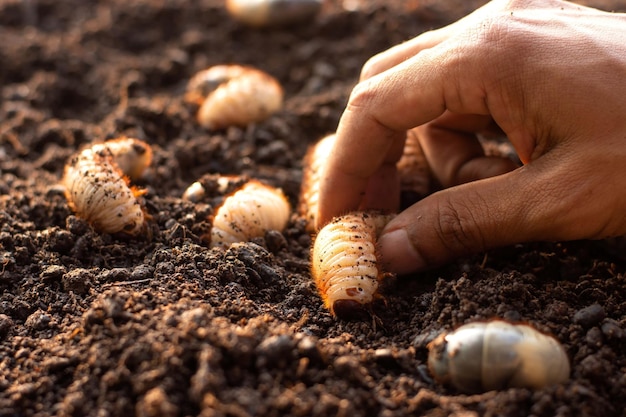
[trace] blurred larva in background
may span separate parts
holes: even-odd
[[[302,22],[313,19],[319,12],[322,6],[322,0],[226,0],[226,7],[231,16],[238,21],[252,27],[270,27],[288,25]]]
[[[260,70],[251,67],[239,65],[217,65],[200,72],[193,76],[189,82],[185,96],[186,101],[200,106],[197,113],[197,119],[199,124],[209,129],[220,129],[232,126],[244,126],[264,120],[283,107],[283,90],[280,84],[275,78]]]

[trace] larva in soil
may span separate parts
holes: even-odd
[[[253,27],[261,27],[287,25],[311,19],[320,11],[322,4],[322,0],[226,0],[226,6],[228,11],[236,20]]]
[[[217,210],[214,217],[209,239],[211,247],[220,247],[226,249],[232,244],[238,242],[245,242],[255,237],[263,237],[266,232],[270,230],[282,231],[286,227],[290,213],[290,204],[281,190],[264,184],[255,180],[250,180],[242,188],[226,198],[223,203]]]
[[[115,162],[125,176],[127,176],[131,181],[135,181],[140,178],[151,163],[153,154],[150,146],[145,142],[132,138],[122,137],[115,139],[109,140],[105,142],[92,145],[92,151],[97,152],[106,147],[111,153]]]
[[[367,306],[371,304],[377,296],[378,292],[379,282],[384,275],[377,259],[375,244],[378,235],[391,216],[374,213],[354,212],[336,218],[321,229],[315,239],[312,252],[312,276],[325,305],[333,315],[342,318],[350,318],[362,316]]]
[[[323,164],[330,152],[335,140],[335,135],[333,134],[323,138],[309,148],[303,160],[303,176],[299,202],[298,209],[299,214],[306,219],[306,230],[310,233],[317,231],[316,222],[316,218],[318,209],[319,189],[321,172]]]
[[[281,108],[283,103],[283,90],[280,84],[275,78],[264,72],[254,68],[240,65],[217,65],[196,74],[189,82],[185,97],[186,101],[199,104],[197,119],[199,124],[209,129],[219,129],[231,126],[244,126],[264,120]]]
[[[550,385],[564,382],[570,375],[570,365],[566,352],[556,339],[524,324],[513,324],[499,320],[471,323],[460,327],[453,332],[441,334],[428,345],[429,350],[428,365],[431,372],[438,381],[451,384],[460,391],[471,393],[514,387],[537,389]]]
[[[139,177],[151,162],[151,147],[146,143],[132,138],[120,138],[115,140],[95,144],[72,156],[66,164],[62,181],[69,206],[76,215],[86,220],[99,232],[114,234],[118,233],[134,236],[144,231],[145,217],[143,209],[137,198],[145,193],[141,190],[129,186],[128,176]]]

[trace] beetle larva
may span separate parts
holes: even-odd
[[[233,243],[247,241],[254,237],[261,237],[269,230],[276,230],[281,231],[286,227],[290,213],[290,204],[280,189],[273,188],[258,181],[250,180],[242,188],[226,198],[215,214],[210,234],[210,246],[227,248]]]
[[[550,385],[564,382],[569,377],[570,369],[569,360],[566,353],[557,340],[550,336],[542,333],[527,325],[520,324],[516,325],[499,320],[471,323],[460,327],[453,332],[440,335],[428,345],[429,350],[428,365],[435,378],[442,382],[448,382],[461,391],[470,393],[514,387],[523,387],[537,389]]]
[[[311,19],[320,11],[322,4],[322,0],[227,0],[226,5],[228,12],[237,20],[245,24],[255,27],[288,25],[306,20]]]
[[[129,187],[128,177],[142,172],[150,161],[151,150],[148,144],[135,139],[122,139],[96,144],[71,157],[66,165],[62,182],[70,208],[80,217],[91,223],[95,230],[106,233],[119,233],[134,236],[144,230],[144,212],[137,198],[145,192],[134,187]],[[120,161],[128,173],[122,170],[116,161]]]
[[[97,152],[104,147],[108,148],[112,155],[115,162],[124,174],[132,181],[139,179],[150,164],[152,160],[152,149],[147,143],[137,139],[125,137],[109,140],[105,142],[96,144],[92,146],[93,152]]]
[[[331,149],[335,139],[335,134],[323,138],[309,148],[303,161],[303,176],[298,210],[299,214],[306,219],[306,230],[310,233],[316,232],[316,217],[318,208],[319,186],[322,166]]]
[[[219,129],[231,126],[243,126],[264,120],[282,107],[283,99],[283,89],[277,80],[268,74],[257,69],[239,65],[218,65],[198,73],[190,80],[185,97],[187,101],[199,103],[200,107],[197,114],[197,119],[200,124],[210,129]]]
[[[379,233],[390,219],[391,215],[383,215],[375,213],[354,212],[336,218],[322,228],[316,236],[312,252],[312,275],[325,306],[329,309],[332,314],[341,318],[351,318],[361,316],[364,310],[376,297],[380,279],[385,275],[377,261],[375,243]]]
[[[429,194],[432,190],[432,175],[427,161],[420,144],[416,133],[412,129],[407,134],[403,154],[397,164],[398,174],[400,179],[400,183],[402,206],[406,207],[423,198]]]

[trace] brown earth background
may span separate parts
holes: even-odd
[[[401,416],[412,415],[601,416],[626,415],[626,266],[620,241],[524,244],[466,258],[427,273],[387,280],[383,292],[385,299],[374,306],[376,321],[336,321],[323,307],[309,274],[310,237],[295,214],[286,230],[228,250],[208,249],[198,238],[208,227],[214,203],[193,204],[180,199],[185,187],[205,174],[243,174],[283,188],[294,205],[297,201],[306,146],[334,130],[362,65],[370,56],[420,33],[452,22],[480,5],[482,1],[328,1],[315,20],[289,28],[251,29],[233,21],[218,0],[21,0],[0,1],[0,416],[279,416]],[[432,381],[426,367],[427,345],[437,334],[470,321],[497,317],[528,323],[559,338],[573,365],[568,382],[540,390],[512,389],[469,396]],[[134,136],[152,144],[156,158],[139,185],[146,188],[146,210],[152,216],[151,235],[127,240],[96,232],[71,213],[59,184],[66,159],[84,145],[121,135]],[[197,71],[221,63],[249,64],[275,75],[286,89],[286,107],[265,122],[245,127],[210,132],[194,123],[194,109],[182,101],[187,80]],[[624,1],[598,1],[586,3],[608,10],[626,10]]]

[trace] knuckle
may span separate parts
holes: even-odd
[[[471,38],[474,38],[475,44],[482,47],[486,44],[494,46],[499,46],[510,39],[511,20],[510,16],[506,18],[501,18],[498,16],[493,16],[484,19],[480,24],[470,29],[471,34]]]
[[[357,84],[353,89],[350,95],[346,108],[346,112],[365,112],[365,114],[371,114],[370,110],[375,107],[373,104],[376,99],[376,92],[371,87],[369,82],[365,81]]]
[[[357,84],[353,89],[350,95],[348,105],[354,107],[364,107],[373,100],[375,96],[374,93],[370,87],[370,82],[364,81]]]

